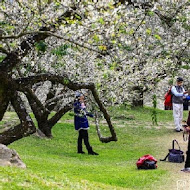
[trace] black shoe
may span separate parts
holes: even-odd
[[[88,150],[88,154],[91,155],[99,155],[99,154],[93,151],[91,146]]]
[[[99,154],[93,151],[93,155],[99,155]]]
[[[92,155],[99,155],[99,154],[93,151],[94,152],[90,152],[87,154]]]
[[[85,154],[85,152],[83,151],[79,151],[76,153],[81,154]]]
[[[181,171],[190,173],[190,168],[185,168],[181,170]]]
[[[181,130],[176,129],[175,131],[177,132],[181,132]]]
[[[180,129],[180,131],[183,131],[183,129]]]

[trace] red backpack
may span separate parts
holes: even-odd
[[[136,163],[138,169],[156,169],[157,167],[157,161],[152,155],[146,154],[148,155],[145,155],[139,158],[137,162]]]
[[[171,91],[171,87],[165,95],[165,99],[164,104],[166,106],[172,106],[172,97],[173,95]]]

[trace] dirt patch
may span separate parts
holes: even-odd
[[[75,121],[73,120],[66,120],[64,121],[60,121],[60,123],[64,123],[62,122],[69,123],[73,123]]]
[[[190,189],[190,186],[187,187],[186,185],[190,185],[190,173],[185,173],[180,170],[184,168],[185,163],[172,163],[167,161],[165,162],[158,161],[158,169],[163,169],[169,171],[169,178],[167,178],[164,187],[162,186],[163,189],[169,189],[167,190],[176,189],[181,189],[186,190]],[[168,152],[168,149],[172,148],[172,142],[175,138],[177,140],[179,144],[182,151],[184,151],[184,154],[186,158],[187,144],[188,144],[187,141],[185,141],[184,142],[182,133],[176,133],[174,130],[170,135],[160,136],[162,137],[158,137],[154,140],[157,142],[158,146],[158,152],[162,152],[162,155],[156,155],[157,160],[165,158]],[[180,186],[184,185],[184,188],[179,188]],[[178,149],[178,147],[175,143],[175,148]]]
[[[171,134],[163,135],[159,137],[155,137],[153,140],[156,145],[158,150],[158,154],[153,156],[155,156],[155,157],[158,161],[158,169],[167,170],[169,173],[168,177],[164,180],[164,185],[161,185],[157,184],[155,188],[157,190],[163,190],[180,189],[186,190],[190,189],[190,173],[185,173],[180,170],[184,168],[185,163],[173,163],[166,161],[165,163],[158,160],[165,158],[168,152],[169,151],[167,150],[172,148],[172,142],[175,138],[177,140],[179,144],[182,151],[184,151],[185,159],[186,157],[187,145],[188,145],[187,141],[183,141],[183,132],[179,133],[175,132],[175,128],[173,122],[161,123],[160,122],[158,126],[152,126],[151,123],[145,122],[144,123],[140,122],[134,122],[122,121],[122,123],[118,121],[118,122],[115,123],[115,127],[121,128],[126,127],[135,127],[144,126],[144,128],[149,129],[156,128],[154,129],[160,130],[164,128],[171,129]],[[178,149],[178,147],[175,143],[175,148]]]

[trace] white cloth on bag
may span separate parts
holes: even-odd
[[[183,117],[183,104],[177,104],[173,103],[173,112],[174,122],[176,130],[180,130],[181,128],[181,124]]]

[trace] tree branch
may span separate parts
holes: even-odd
[[[51,127],[51,128],[57,123],[62,116],[73,108],[73,102],[71,102],[67,104],[56,113],[53,117],[48,120],[49,127],[50,125]]]
[[[22,89],[21,87],[20,90],[21,92],[21,88],[23,93],[24,92],[26,95],[29,102],[30,102],[30,99],[34,100],[32,101],[35,102],[38,107],[38,109],[40,109],[39,113],[41,113],[42,110],[44,113],[49,113],[49,110],[46,109],[38,98],[33,91],[29,88],[24,88]],[[30,105],[32,105],[31,103]]]
[[[180,6],[176,9],[175,13],[174,13],[171,15],[170,16],[164,15],[158,10],[154,10],[154,12],[160,19],[161,20],[165,23],[166,23],[167,26],[170,27],[174,24],[173,20],[174,20],[183,8],[190,5],[190,2],[188,1],[186,2]]]
[[[63,95],[59,95],[55,97],[53,97],[53,98],[46,101],[45,104],[45,108],[49,110],[50,111],[52,111],[55,107],[57,104],[57,102],[63,98]]]
[[[96,49],[92,48],[87,44],[83,43],[85,42],[81,43],[77,42],[71,39],[67,38],[64,37],[49,31],[33,31],[31,32],[27,32],[19,33],[18,35],[14,35],[0,36],[0,40],[5,39],[17,39],[23,36],[28,35],[44,35],[48,37],[48,36],[52,36],[57,38],[60,39],[64,40],[76,45],[87,49],[91,51],[93,51],[99,54],[104,55],[108,54],[108,52],[104,51],[100,51]]]
[[[27,32],[22,33],[15,36],[1,36],[0,40],[1,39],[5,39],[16,38],[22,37],[20,36],[31,34],[27,39],[22,41],[18,48],[14,51],[8,54],[6,58],[0,63],[0,71],[10,72],[18,63],[20,63],[22,58],[27,55],[29,51],[33,48],[34,44],[42,40],[46,39],[49,35],[49,34],[44,32],[49,31],[55,31],[57,27],[56,26],[56,25],[60,25],[65,18],[65,17],[70,16],[72,16],[72,11],[70,10],[65,11],[60,17],[57,18],[56,22],[49,25],[45,27],[41,27],[37,33],[35,32],[31,33]]]
[[[5,54],[9,54],[9,52],[5,49],[2,47],[0,47],[0,52],[4,53]]]
[[[98,93],[96,90],[94,83],[80,83],[72,82],[67,76],[67,75],[62,76],[49,74],[41,74],[41,75],[26,77],[28,78],[21,78],[14,81],[18,84],[16,85],[22,84],[26,85],[30,84],[31,85],[38,82],[43,81],[50,81],[55,83],[59,83],[63,85],[68,87],[70,89],[75,91],[81,89],[88,89],[91,91],[94,98],[99,107],[100,111],[103,113],[104,117],[106,120],[112,136],[108,138],[105,139],[104,137],[101,142],[117,141],[117,139],[116,134],[109,115],[102,102],[99,98]]]
[[[17,83],[17,87],[19,90],[19,85],[21,85],[21,84],[25,86],[32,85],[39,82],[50,81],[54,83],[59,83],[63,85],[68,87],[70,89],[75,91],[76,90],[84,88],[88,88],[88,89],[94,84],[92,83],[76,83],[71,81],[65,73],[63,76],[50,74],[46,73],[48,74],[41,74],[33,76],[28,76],[30,77],[16,79],[15,82]]]

